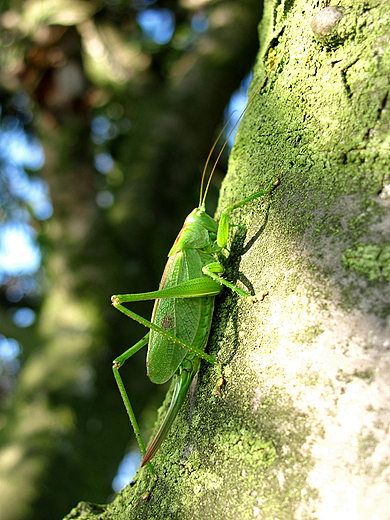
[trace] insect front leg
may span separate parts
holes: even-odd
[[[229,216],[230,212],[239,207],[245,205],[255,199],[266,195],[272,192],[274,188],[280,184],[281,175],[280,174],[274,182],[270,185],[268,189],[254,193],[246,198],[229,206],[222,211],[218,227],[216,243],[219,249],[225,248],[228,240],[229,228]]]

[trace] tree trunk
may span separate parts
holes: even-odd
[[[15,335],[23,344],[23,364],[10,408],[1,419],[0,456],[0,515],[3,520],[58,519],[81,499],[105,503],[112,493],[112,479],[130,443],[136,443],[111,371],[112,360],[142,336],[144,329],[110,307],[110,294],[157,289],[167,253],[190,205],[197,202],[201,169],[230,96],[248,72],[257,52],[257,26],[263,5],[256,0],[219,2],[213,8],[209,30],[198,36],[188,52],[170,54],[168,72],[163,78],[151,71],[131,75],[131,82],[113,93],[99,85],[91,94],[106,96],[108,108],[119,105],[131,124],[131,129],[108,144],[117,164],[114,171],[104,176],[93,168],[94,148],[90,139],[91,121],[95,114],[85,100],[80,114],[67,104],[48,115],[48,107],[41,100],[39,127],[46,154],[44,174],[52,193],[54,216],[43,225],[48,281],[36,325],[29,333],[28,341]],[[57,26],[58,20],[68,19],[73,8],[75,17],[93,4],[77,1],[64,4],[64,16],[55,17],[54,27],[49,23],[44,27],[45,4],[37,0],[35,6],[43,9],[36,28],[38,52],[26,53],[34,57],[59,56],[66,62],[69,49],[80,64],[86,53],[81,41],[92,25],[97,30],[92,39],[96,43],[100,29],[112,19],[111,36],[120,26],[109,5],[106,20],[100,12],[96,19],[79,21],[78,28]],[[162,390],[149,382],[145,374],[145,352],[141,352],[122,370],[138,415],[147,402],[150,411],[161,400]],[[101,209],[95,201],[101,191],[109,191],[114,199],[113,207]],[[44,37],[53,33],[53,48],[39,47]],[[147,317],[151,307],[142,305],[136,309]],[[42,95],[53,96],[51,84],[44,87]],[[33,7],[34,1],[19,5],[20,9]],[[57,41],[54,37],[57,32],[65,36]],[[124,34],[129,29],[124,19]]]
[[[215,395],[216,370],[203,362],[194,394],[183,409],[153,462],[160,478],[148,501],[141,498],[149,482],[145,468],[138,473],[135,484],[126,488],[111,505],[95,510],[84,502],[66,518],[132,519],[153,518],[245,519],[250,518],[273,519],[312,518],[387,519],[390,508],[389,469],[389,291],[390,269],[389,213],[389,124],[390,10],[388,2],[345,2],[345,7],[320,9],[301,0],[274,11],[274,2],[267,2],[260,30],[261,46],[251,91],[264,81],[240,128],[219,202],[220,209],[268,185],[281,174],[283,179],[270,197],[258,200],[234,212],[233,222],[246,225],[246,229],[233,228],[225,277],[259,293],[267,291],[265,299],[252,305],[224,289],[217,300],[208,351],[222,362],[226,385]],[[310,23],[317,12],[324,23]],[[159,418],[169,402],[169,395]]]

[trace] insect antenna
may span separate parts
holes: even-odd
[[[232,134],[240,122],[245,113],[261,89],[264,85],[270,74],[278,65],[283,55],[283,52],[281,57],[269,71],[263,80],[253,93],[237,120],[234,124],[224,142],[220,150],[209,175],[206,186],[203,194],[203,188],[206,175],[206,171],[210,161],[211,156],[219,140],[233,116],[234,112],[231,114],[219,133],[209,153],[204,166],[202,176],[200,192],[200,196],[199,207],[204,206],[210,183],[219,160]]]
[[[211,171],[202,198],[202,192],[206,170],[210,160],[211,155],[215,148],[221,136],[225,130],[231,119],[234,113],[232,112],[217,137],[211,149],[207,159],[205,165],[202,176],[201,188],[200,199],[200,206],[204,206],[209,187],[215,170],[222,154],[227,145],[229,139],[242,117],[248,107],[248,104],[243,112],[242,112],[230,131],[221,148],[218,154]]]
[[[223,147],[216,160],[213,167],[208,180],[203,196],[202,197],[204,182],[205,182],[206,172],[213,152],[217,144],[226,128],[232,117],[234,113],[233,112],[223,126],[212,146],[207,157],[203,170],[202,175],[200,190],[200,195],[199,206],[204,205],[211,179],[219,159],[221,154],[227,143],[227,141],[230,136],[225,140]]]

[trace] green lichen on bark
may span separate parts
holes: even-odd
[[[390,243],[380,244],[358,243],[343,252],[342,259],[343,265],[347,268],[365,275],[370,281],[382,278],[390,282]]]

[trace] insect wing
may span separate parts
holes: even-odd
[[[197,335],[205,301],[205,297],[196,297],[192,298],[172,298],[156,300],[151,320],[157,325],[167,331],[174,336],[187,343],[192,344]],[[193,356],[189,351],[155,331],[151,331],[147,359],[148,375],[152,382],[160,384],[169,381],[186,355]],[[160,289],[174,286],[186,280],[202,276],[202,261],[196,251],[192,250],[177,253],[169,259],[160,284]]]
[[[193,342],[197,328],[197,324],[200,318],[200,298],[185,299],[168,299],[156,301],[157,309],[155,319],[155,323],[176,337],[190,344]],[[192,355],[188,350],[173,342],[161,334],[154,332],[150,338],[147,363],[148,367],[148,375],[152,382],[157,384],[161,384],[169,380],[173,375],[183,360],[188,355]]]

